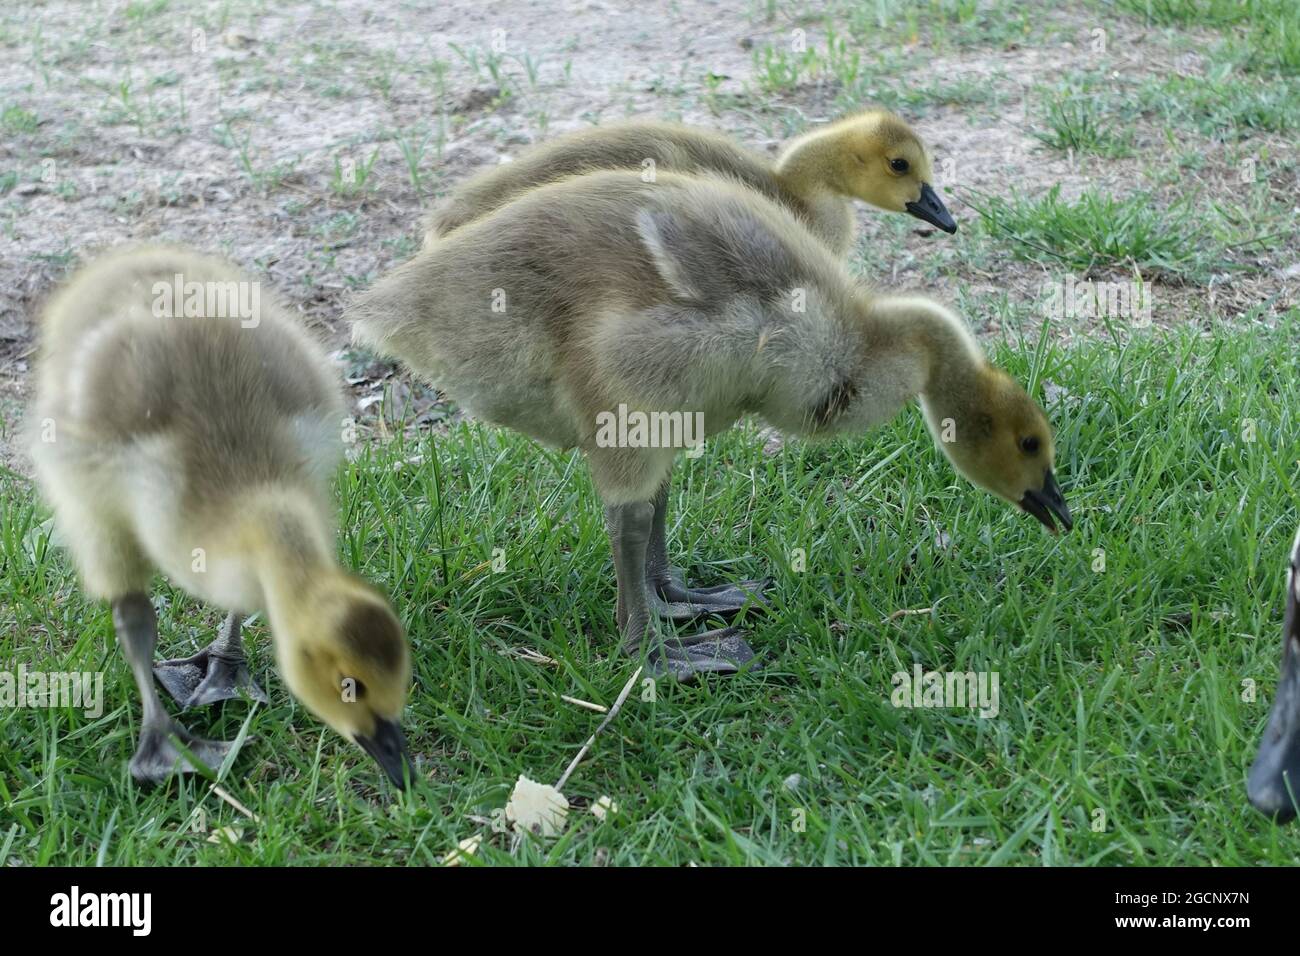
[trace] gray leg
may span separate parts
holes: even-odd
[[[606,518],[615,564],[618,594],[616,618],[624,639],[623,650],[633,656],[645,654],[651,674],[688,681],[701,672],[734,673],[754,659],[754,653],[735,626],[684,636],[663,636],[651,622],[647,576],[647,555],[655,507],[649,502],[606,507]]]
[[[153,671],[159,682],[184,709],[201,706],[224,700],[245,696],[265,704],[269,699],[252,678],[248,669],[240,634],[243,615],[238,612],[230,612],[214,641],[206,648],[188,658],[163,661],[154,666]]]
[[[170,717],[164,709],[154,686],[151,665],[157,637],[156,616],[147,595],[134,593],[115,600],[112,606],[114,624],[119,643],[133,673],[143,703],[143,717],[138,747],[130,763],[131,775],[140,783],[161,783],[177,770],[182,773],[193,772],[195,768],[169,738],[174,736],[196,757],[210,768],[220,767],[231,745],[194,736],[182,725]]]
[[[667,552],[666,531],[666,515],[671,480],[669,476],[652,501],[654,510],[647,555],[647,575],[653,608],[657,615],[677,621],[693,620],[705,616],[732,617],[748,607],[766,608],[770,605],[761,595],[772,583],[770,578],[696,589],[685,586],[682,572],[670,564]]]

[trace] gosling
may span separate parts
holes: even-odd
[[[886,211],[909,214],[954,234],[958,226],[932,186],[932,164],[920,137],[899,117],[885,110],[870,110],[809,132],[793,140],[773,163],[711,130],[658,122],[628,122],[578,131],[535,146],[515,160],[479,174],[461,185],[425,219],[425,245],[513,200],[529,189],[573,175],[604,169],[636,169],[651,181],[661,171],[729,176],[788,208],[843,258],[853,242],[854,219],[851,199],[861,200]]]
[[[397,785],[402,785],[406,746],[398,721],[412,670],[403,629],[382,593],[339,567],[334,552],[329,481],[340,459],[344,416],[341,391],[321,351],[293,318],[226,262],[178,248],[146,246],[108,254],[83,269],[53,297],[44,315],[31,444],[37,477],[90,595],[110,602],[116,634],[143,701],[143,721],[130,772],[139,783],[154,783],[196,769],[172,738],[209,767],[221,765],[232,744],[197,737],[166,712],[153,685],[154,675],[184,707],[240,696],[267,699],[248,675],[239,624],[255,608],[267,613],[282,674],[290,690],[313,714],[372,755]],[[194,657],[152,664],[157,637],[157,619],[148,594],[155,569],[194,596],[231,611],[215,642]]]
[[[750,190],[720,179],[661,173],[653,184],[633,172],[603,171],[540,187],[426,248],[352,303],[349,312],[357,342],[402,360],[483,420],[506,425],[549,445],[583,449],[605,508],[617,579],[617,618],[626,652],[645,654],[654,673],[688,679],[701,672],[733,672],[754,658],[736,625],[681,638],[665,638],[651,620],[651,612],[676,619],[737,612],[757,599],[758,584],[705,591],[682,587],[666,559],[665,510],[677,441],[611,433],[612,421],[701,421],[703,436],[717,434],[751,412],[787,432],[815,437],[860,433],[893,417],[910,398],[918,397],[932,435],[958,471],[979,486],[1022,508],[1050,529],[1073,522],[1053,474],[1054,438],[1041,410],[1012,379],[989,364],[959,317],[923,297],[873,296],[785,209]]]

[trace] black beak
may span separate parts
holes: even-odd
[[[1046,469],[1042,491],[1030,489],[1019,502],[1021,508],[1039,520],[1051,533],[1056,534],[1057,530],[1053,517],[1055,517],[1067,532],[1073,528],[1072,517],[1051,469]]]
[[[1249,801],[1256,809],[1280,823],[1288,822],[1297,815],[1297,802],[1300,798],[1300,626],[1295,589],[1297,582],[1297,566],[1300,562],[1300,536],[1291,557],[1284,628],[1285,632],[1282,669],[1273,707],[1253,765],[1248,776],[1247,791]]]
[[[406,782],[404,768],[413,775],[411,768],[413,763],[408,752],[404,735],[397,722],[379,719],[373,736],[356,735],[355,741],[375,759],[393,782],[400,789],[405,789]]]
[[[930,184],[924,183],[919,200],[907,203],[905,208],[912,215],[936,226],[951,235],[957,231],[957,225],[950,213]]]

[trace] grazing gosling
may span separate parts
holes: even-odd
[[[713,131],[661,122],[629,122],[580,130],[537,145],[512,161],[480,174],[459,186],[425,221],[425,245],[515,199],[526,190],[576,174],[605,169],[649,170],[693,174],[710,174],[731,177],[790,209],[840,256],[847,255],[853,241],[854,219],[851,200],[858,199],[890,212],[908,213],[954,234],[956,223],[932,187],[931,161],[919,136],[900,118],[885,110],[870,110],[796,137],[774,163]]]
[[[373,756],[400,786],[405,745],[398,723],[410,677],[409,653],[402,629],[383,594],[338,566],[334,552],[329,481],[341,456],[342,393],[322,353],[296,321],[226,262],[177,248],[153,246],[114,252],[88,265],[54,296],[45,312],[31,442],[37,476],[90,595],[110,601],[117,636],[143,699],[143,724],[130,771],[138,782],[155,782],[195,768],[169,738],[176,737],[205,765],[220,766],[231,744],[198,738],[166,713],[153,686],[153,674],[187,707],[240,695],[266,699],[248,675],[239,630],[243,615],[257,608],[267,611],[281,671],[290,690],[320,719]],[[155,568],[192,595],[232,611],[214,644],[190,659],[152,664],[158,626],[148,593]]]
[[[1295,818],[1300,794],[1300,531],[1298,531],[1291,552],[1287,583],[1282,666],[1273,708],[1248,779],[1247,791],[1250,802],[1256,809],[1282,823]]]
[[[460,228],[391,273],[349,307],[356,340],[408,364],[483,420],[507,425],[550,445],[583,449],[606,511],[618,583],[617,618],[629,653],[646,652],[655,672],[687,678],[700,671],[733,671],[753,655],[734,626],[668,641],[651,625],[651,611],[674,618],[737,612],[754,599],[757,584],[706,591],[685,588],[667,563],[664,516],[677,441],[626,431],[625,441],[611,436],[611,420],[701,423],[702,437],[727,429],[745,413],[755,413],[787,432],[816,436],[861,432],[894,416],[909,399],[919,396],[929,426],[944,453],[969,480],[1033,514],[1048,528],[1072,522],[1053,475],[1054,439],[1043,414],[1019,385],[988,363],[963,323],[949,311],[923,298],[875,296],[858,287],[842,265],[787,210],[740,185],[718,179],[662,173],[650,184],[633,172],[607,171],[578,176],[529,191],[509,205]]]

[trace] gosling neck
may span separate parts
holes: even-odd
[[[934,425],[947,417],[961,425],[971,409],[981,407],[979,399],[990,365],[969,329],[958,316],[934,302],[922,299],[900,298],[882,301],[877,307],[878,313],[887,317],[882,324],[893,327],[918,362],[921,405]]]
[[[253,493],[245,504],[237,535],[238,543],[250,557],[263,592],[263,601],[275,631],[276,621],[296,618],[302,610],[314,604],[321,584],[337,572],[332,528],[322,516],[320,506],[307,491],[270,486]]]
[[[838,133],[833,130],[820,130],[798,137],[782,151],[775,164],[775,174],[782,185],[790,191],[808,200],[848,196],[837,167]]]
[[[806,225],[839,255],[847,254],[853,242],[854,232],[853,193],[845,184],[838,165],[837,133],[820,131],[797,139],[778,158],[774,171],[779,188],[803,207],[803,218]]]

